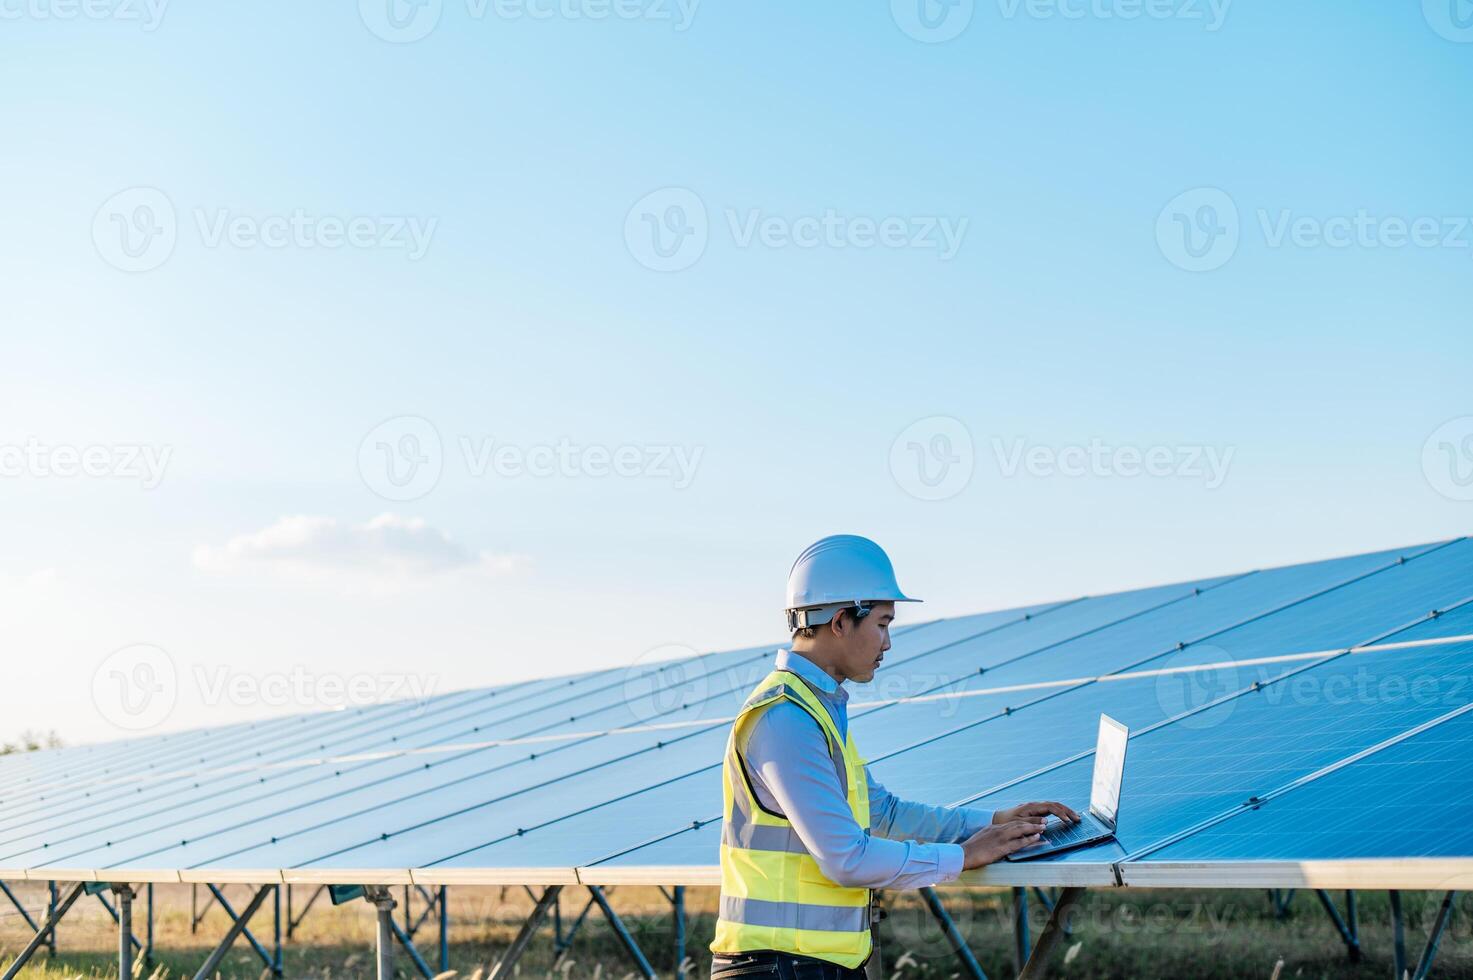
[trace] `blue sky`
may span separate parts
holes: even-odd
[[[1039,0],[928,5],[929,35],[911,5],[441,0],[232,5],[103,0],[82,17],[60,0],[0,3],[5,130],[4,351],[0,364],[0,616],[10,648],[0,703],[9,724],[88,741],[129,730],[98,698],[120,650],[146,645],[180,681],[158,730],[322,706],[321,698],[214,697],[200,677],[405,676],[440,691],[780,638],[781,587],[791,557],[818,535],[851,530],[881,540],[929,617],[1450,537],[1471,529],[1473,209],[1466,99],[1473,68],[1473,9],[1463,0],[1377,5]],[[405,500],[370,462],[416,446],[441,475]],[[99,476],[23,456],[95,449]],[[572,465],[545,477],[514,472],[562,447]],[[394,41],[389,11],[425,37]],[[1156,453],[1155,475],[1140,474],[1133,452]]]

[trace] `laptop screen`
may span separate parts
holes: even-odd
[[[1091,808],[1100,817],[1112,823],[1116,820],[1123,773],[1123,766],[1128,737],[1128,728],[1105,715],[1101,715],[1098,736],[1091,795]]]

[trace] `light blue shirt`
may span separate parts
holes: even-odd
[[[746,743],[737,746],[761,806],[786,818],[829,880],[846,887],[907,889],[924,887],[955,879],[963,870],[964,856],[960,842],[992,823],[991,811],[934,806],[897,799],[870,776],[868,784],[871,827],[862,829],[854,819],[824,733],[805,710],[786,700],[767,709],[747,731]],[[816,693],[840,732],[847,737],[847,693],[842,686],[809,659],[785,649],[776,657],[776,667],[797,673]]]

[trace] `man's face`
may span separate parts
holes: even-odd
[[[841,650],[841,668],[847,678],[858,683],[865,683],[872,680],[885,652],[891,648],[889,628],[894,618],[895,607],[893,602],[875,603],[868,615],[857,622],[849,615],[844,616]]]

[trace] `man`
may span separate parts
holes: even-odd
[[[889,631],[897,602],[917,602],[901,593],[888,557],[875,542],[851,534],[824,538],[803,551],[790,571],[786,606],[793,647],[779,654],[774,671],[758,684],[734,721],[723,764],[725,806],[721,850],[722,892],[713,949],[713,980],[846,980],[860,977],[871,952],[871,889],[925,887],[956,878],[963,870],[984,866],[1039,841],[1048,813],[1068,822],[1080,819],[1073,810],[1055,802],[1030,803],[1000,811],[939,807],[899,800],[872,779],[849,734],[844,681],[869,682],[890,646]]]

